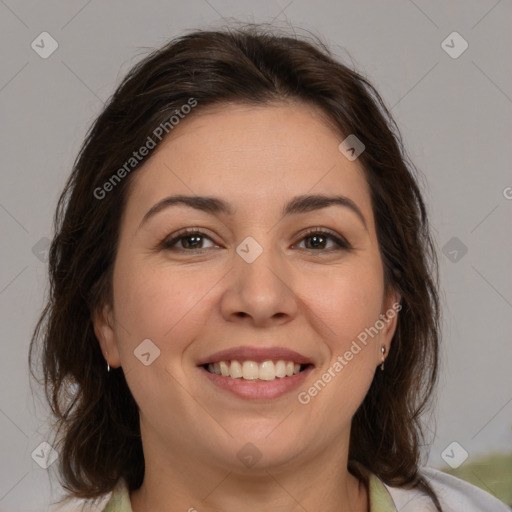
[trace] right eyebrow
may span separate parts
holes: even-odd
[[[215,214],[223,213],[229,215],[233,215],[234,211],[231,205],[221,199],[217,198],[202,196],[195,196],[175,195],[164,198],[153,206],[144,216],[139,225],[139,228],[152,217],[161,211],[171,206],[182,204],[198,210],[204,211],[208,213]]]

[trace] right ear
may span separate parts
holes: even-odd
[[[102,305],[92,313],[92,320],[95,334],[99,342],[103,354],[108,365],[115,368],[121,366],[115,330],[114,312],[110,305]]]

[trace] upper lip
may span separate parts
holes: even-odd
[[[259,347],[241,346],[220,351],[205,357],[200,360],[196,365],[201,366],[210,363],[214,363],[222,361],[240,360],[245,361],[253,361],[259,363],[270,360],[275,361],[282,360],[287,361],[291,361],[298,364],[314,364],[311,359],[295,351],[282,347],[271,347],[265,348]]]

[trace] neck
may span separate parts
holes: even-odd
[[[247,512],[258,512],[262,509],[273,512],[303,512],[307,510],[317,510],[320,503],[323,512],[369,512],[369,501],[366,486],[347,470],[347,454],[330,448],[312,460],[303,461],[295,460],[284,466],[269,466],[244,470],[222,466],[211,461],[194,461],[173,451],[173,456],[164,457],[157,449],[154,453],[145,447],[146,469],[142,486],[130,495],[133,512],[140,512],[151,510],[216,512],[230,510],[243,510]]]

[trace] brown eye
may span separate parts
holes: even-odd
[[[213,242],[205,233],[197,230],[191,230],[179,233],[171,238],[164,240],[161,245],[162,249],[168,250],[191,251],[200,250],[208,248],[203,246],[205,239],[209,240]],[[178,245],[181,244],[181,247]]]
[[[347,249],[351,248],[347,241],[327,231],[313,230],[308,232],[307,232],[300,242],[309,240],[310,242],[306,244],[305,250],[316,251],[329,252],[337,250]],[[327,248],[329,241],[334,242],[334,248]]]

